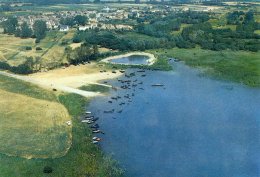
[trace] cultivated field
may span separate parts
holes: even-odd
[[[30,38],[28,39],[23,39],[16,37],[12,35],[0,34],[0,61],[7,61],[11,65],[16,66],[25,62],[27,57],[32,57],[38,61],[39,66],[44,67],[42,68],[49,67],[54,67],[63,62],[66,62],[66,57],[64,53],[65,47],[67,46],[64,42],[70,44],[72,36],[74,35],[74,30],[72,30],[67,33],[56,31],[51,31],[47,32],[47,36],[38,44],[35,44],[35,39]],[[33,50],[26,50],[26,47],[31,47]],[[36,50],[36,46],[42,48],[42,50]]]

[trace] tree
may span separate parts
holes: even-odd
[[[88,18],[86,16],[78,15],[76,16],[75,16],[74,20],[77,24],[82,25],[83,25],[87,24],[88,20]]]
[[[4,4],[0,6],[0,11],[6,12],[4,11],[8,12],[6,11],[11,11],[12,9],[11,5],[9,4]]]
[[[63,25],[73,26],[74,24],[74,18],[68,17],[66,18],[61,18],[60,20],[60,24]]]
[[[47,30],[47,26],[45,21],[39,20],[37,20],[33,25],[34,33],[37,39],[39,40],[44,38]]]
[[[3,23],[4,33],[13,34],[14,34],[18,25],[18,21],[17,18],[13,17],[10,17]]]
[[[97,44],[93,45],[93,54],[95,55],[99,54],[99,50],[97,45],[95,45]]]
[[[32,36],[32,31],[28,24],[25,22],[21,25],[21,29],[20,36],[22,38],[27,38]]]

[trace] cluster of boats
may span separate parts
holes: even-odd
[[[145,78],[146,74],[146,71],[142,69],[134,72],[127,73],[123,70],[120,70],[121,73],[124,73],[125,79],[121,78],[116,80],[121,84],[120,88],[125,89],[129,92],[128,90],[131,90],[134,92],[130,93],[125,93],[124,95],[119,96],[112,96],[110,100],[108,100],[108,103],[113,104],[111,103],[116,103],[120,106],[122,106],[131,102],[132,102],[132,99],[135,95],[135,91],[136,87],[141,90],[145,90],[141,86],[143,83],[143,81],[138,79],[134,77],[138,75]],[[82,121],[82,123],[90,124],[89,125],[92,130],[92,133],[95,134],[100,133],[105,134],[99,129],[99,125],[95,122],[100,119],[99,118],[92,115],[90,111],[86,111],[88,112],[85,112],[84,118]],[[109,110],[104,110],[103,113],[122,113],[123,109],[115,110],[116,109],[111,109]],[[102,140],[100,137],[94,136],[92,139],[92,144],[96,144]],[[158,83],[160,84],[152,84],[151,86],[157,87],[161,87],[165,85]],[[103,70],[99,72],[108,72],[105,70]],[[106,81],[104,81],[104,85],[105,84],[109,83]]]
[[[92,129],[92,133],[100,133],[104,134],[104,132],[99,129],[99,125],[95,122],[100,118],[92,116],[90,111],[89,111],[85,112],[85,114],[84,119],[80,122],[90,124],[90,128]],[[101,141],[101,138],[94,136],[92,139],[92,143],[95,144],[96,144]]]

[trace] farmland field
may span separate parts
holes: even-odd
[[[15,37],[12,35],[0,34],[0,61],[7,61],[11,65],[16,66],[25,62],[27,57],[32,57],[39,60],[38,62],[44,67],[52,67],[56,65],[63,62],[66,58],[64,52],[66,45],[62,45],[63,41],[70,43],[71,38],[74,34],[74,30],[72,30],[67,33],[56,31],[51,31],[47,32],[47,36],[38,44],[35,44],[35,39],[30,38],[28,39],[23,39]],[[33,50],[26,50],[26,47],[31,47]],[[36,47],[39,47],[43,50],[36,50]]]

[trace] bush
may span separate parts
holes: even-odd
[[[37,38],[35,41],[35,43],[40,43],[40,39]]]
[[[40,47],[36,47],[37,52],[38,51],[43,49]]]
[[[45,166],[43,170],[43,173],[52,173],[53,171],[52,167],[46,166]]]
[[[75,36],[73,39],[73,43],[78,43],[82,42],[81,38],[79,36]]]
[[[32,50],[32,47],[28,46],[27,45],[25,49],[28,50]]]
[[[4,62],[1,62],[0,60],[0,69],[9,70],[10,69],[10,65],[8,63]]]

